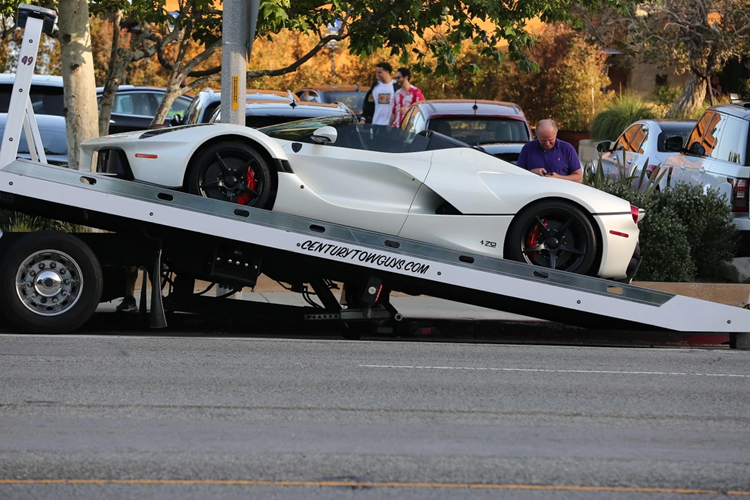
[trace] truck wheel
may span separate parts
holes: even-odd
[[[250,145],[237,141],[223,141],[210,146],[196,156],[191,163],[188,175],[188,192],[202,196],[265,209],[271,196],[273,179],[269,168],[262,156]]]
[[[77,329],[92,316],[101,299],[103,284],[103,274],[98,260],[89,247],[78,238],[66,233],[51,231],[39,231],[22,237],[8,249],[0,262],[0,309],[11,322],[24,331],[31,333],[65,333]]]

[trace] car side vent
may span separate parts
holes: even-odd
[[[435,213],[438,215],[462,215],[462,213],[449,203],[445,202],[436,208]]]

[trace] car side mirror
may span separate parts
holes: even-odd
[[[597,142],[596,148],[597,152],[602,152],[602,153],[610,151],[611,141],[602,141],[598,143]]]
[[[319,128],[314,131],[312,137],[312,141],[318,144],[324,144],[335,143],[337,139],[337,130],[333,127],[329,126],[325,126]]]
[[[704,156],[706,151],[704,146],[702,145],[698,142],[692,142],[688,150],[689,153],[695,155],[700,156]]]
[[[683,140],[681,136],[674,136],[666,139],[664,147],[667,152],[681,152],[683,144]]]

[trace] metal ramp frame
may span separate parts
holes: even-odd
[[[109,220],[108,227],[122,220],[141,221],[155,226],[202,234],[287,253],[345,269],[357,268],[409,286],[423,294],[568,324],[611,329],[654,329],[693,333],[730,333],[739,347],[750,348],[750,310],[739,308],[555,270],[471,254],[433,245],[305,218],[240,206],[179,192],[96,174],[47,165],[33,110],[28,97],[40,35],[53,31],[57,15],[53,10],[22,4],[19,8],[19,26],[25,27],[19,66],[0,152],[0,206],[11,209],[31,200],[36,207],[66,208],[59,213],[84,214],[89,211]],[[26,130],[33,161],[16,160],[22,126]]]
[[[750,332],[750,310],[710,302],[595,278],[467,253],[433,245],[281,213],[233,205],[225,202],[96,174],[22,160],[16,160],[0,170],[0,202],[12,209],[14,196],[34,199],[41,204],[49,204],[183,230],[322,260],[334,265],[353,266],[392,276],[415,285],[424,294],[573,325],[611,329],[662,329],[682,332],[745,333]]]

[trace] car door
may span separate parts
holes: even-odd
[[[399,129],[368,124],[364,125],[349,125],[340,127],[337,141],[333,144],[318,144],[302,142],[282,142],[283,147],[288,156],[292,169],[302,182],[298,194],[277,199],[274,209],[282,212],[311,217],[393,235],[398,234],[406,219],[410,207],[429,170],[433,151],[395,153],[385,151],[388,139],[396,134],[409,134]]]

